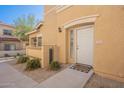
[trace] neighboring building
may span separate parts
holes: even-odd
[[[26,51],[27,55],[34,57],[40,58],[41,60],[42,67],[46,67],[52,60],[56,60],[60,62],[61,63],[78,63],[87,64],[93,66],[94,72],[104,76],[107,77],[114,79],[119,80],[124,82],[124,29],[124,6],[82,6],[67,6],[63,5],[61,6],[45,6],[45,12],[44,21],[38,30],[28,33],[29,37],[29,47],[27,47]]]
[[[6,24],[2,22],[0,22],[0,57],[9,56],[17,55],[19,53],[20,54],[24,53],[24,52],[23,48],[22,43],[17,37],[13,36],[13,31],[15,30],[13,26]]]
[[[42,52],[42,48],[41,50],[42,46],[42,41],[41,28],[43,25],[43,23],[39,23],[34,30],[35,31],[28,32],[27,35],[29,35],[29,46],[27,46],[26,51],[27,55],[31,56],[32,57],[40,58],[41,60],[42,54],[41,56]]]

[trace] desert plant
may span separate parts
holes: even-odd
[[[20,56],[20,52],[19,54],[18,52],[16,56]]]
[[[32,58],[34,59],[28,60],[26,67],[26,70],[33,70],[41,67],[40,60],[41,59],[36,58]]]
[[[17,53],[17,54],[13,56],[18,59],[21,55],[20,53]]]
[[[52,63],[51,61],[50,68],[52,70],[59,70],[61,67],[59,62],[57,61],[53,61]]]
[[[29,57],[27,56],[22,55],[20,56],[19,57],[17,61],[17,63],[24,63],[28,61],[29,59]]]

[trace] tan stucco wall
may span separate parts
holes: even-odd
[[[27,47],[26,52],[27,55],[33,57],[40,58],[41,60],[42,54],[42,49],[40,48],[35,48]]]
[[[46,32],[44,36],[43,37],[43,27],[39,28],[42,30],[40,32],[36,32],[32,34],[29,35],[29,42],[30,42],[29,46],[26,47],[26,54],[29,56],[39,58],[41,59],[41,62],[42,68],[47,67],[49,63],[49,50],[50,48],[54,49],[55,53],[54,54],[54,60],[58,60],[58,57],[57,54],[58,56],[57,52],[58,54],[57,50],[57,46],[49,44],[50,43],[45,43],[45,45],[42,41],[42,46],[40,47],[32,47],[31,44],[31,38],[33,37],[37,37],[38,35],[42,35],[42,40],[45,35],[47,35],[47,34]],[[44,38],[45,40],[47,39],[45,38]]]
[[[44,37],[44,43],[50,44],[54,44],[58,45],[59,49],[59,54],[60,62],[66,63],[67,59],[67,51],[68,47],[66,47],[67,37],[66,39],[67,32],[66,30],[62,28],[63,29],[61,33],[59,33],[57,28],[59,27],[63,27],[64,24],[71,20],[86,16],[95,15],[99,15],[99,16],[96,20],[95,24],[94,25],[94,58],[93,62],[94,70],[97,71],[102,72],[116,76],[120,77],[124,77],[124,56],[123,58],[124,53],[123,49],[124,47],[124,43],[123,45],[124,40],[123,35],[124,37],[124,31],[123,33],[124,27],[123,28],[124,22],[124,14],[124,6],[73,6],[60,12],[56,14],[55,11],[52,12],[45,17],[45,24],[46,26],[43,33],[48,35],[43,35]],[[98,41],[103,42],[100,44],[96,44],[96,42],[100,42]]]
[[[30,56],[31,57],[39,58],[41,61],[40,60],[41,63],[42,68],[43,66],[43,48],[41,47],[37,47],[31,46],[31,38],[34,37],[42,36],[42,28],[40,28],[40,30],[28,35],[29,37],[29,44],[30,45],[26,46],[26,55]]]
[[[33,56],[31,57],[36,57],[41,59],[42,55],[42,51],[41,47],[36,47],[38,48],[31,46],[31,38],[36,37],[40,34],[42,33],[39,31],[36,32],[29,35],[29,46],[26,47],[26,55]]]
[[[95,29],[95,41],[100,40],[104,43],[96,45],[95,43],[94,50],[94,68],[96,71],[103,72],[107,74],[109,74],[117,76],[122,77],[124,78],[124,59],[123,54],[124,56],[124,49],[123,51],[124,45],[124,37],[123,39],[124,33],[124,29],[123,24],[124,26],[124,21],[121,20],[124,20],[124,10],[122,6],[118,6],[112,7],[112,6],[108,8],[106,7],[102,7],[100,13],[101,11],[100,16],[96,22]]]
[[[94,27],[94,44],[93,61],[93,65],[95,72],[100,73],[104,73],[111,76],[108,77],[118,77],[118,78],[122,77],[121,79],[117,79],[123,81],[124,81],[124,56],[123,58],[124,52],[124,27],[124,6],[72,6],[64,10],[57,13],[56,14],[56,9],[54,9],[55,6],[45,6],[45,12],[44,21],[44,25],[40,28],[42,28],[42,31],[39,33],[42,33],[43,42],[43,45],[57,45],[58,49],[59,49],[58,54],[59,62],[64,63],[68,63],[70,59],[68,56],[69,44],[68,46],[69,40],[69,32],[68,30],[63,28],[64,24],[70,21],[78,18],[87,16],[98,15],[93,25]],[[59,32],[58,30],[58,27],[61,27],[62,31],[63,32]],[[35,33],[31,35],[30,36],[29,38],[36,35]],[[47,55],[47,53],[43,52],[43,56]],[[53,9],[50,13],[47,12],[51,9]],[[29,52],[31,53],[29,54],[36,55],[38,54],[33,54],[33,52]],[[78,26],[82,26],[85,24],[82,24]],[[100,42],[99,44],[95,42]],[[49,61],[45,61],[43,62],[47,62]]]
[[[46,5],[45,9],[45,13],[48,13],[50,11],[52,10],[49,10],[53,8],[57,5]]]
[[[34,33],[29,35],[29,46],[31,46],[31,38],[36,37],[37,37],[38,34],[40,34],[40,32],[36,32]]]
[[[4,29],[9,30],[15,31],[14,30],[14,29],[15,28],[4,25],[1,25],[0,23],[0,35],[3,35],[3,31]]]
[[[57,27],[57,19],[55,15],[56,15],[56,12],[54,11],[52,12],[51,12],[47,15],[45,17],[44,21],[44,25],[42,29],[43,29],[42,33],[43,39],[43,44],[46,45],[55,45],[57,41],[57,30],[58,32]]]
[[[44,45],[42,49],[43,53],[43,59],[42,59],[44,67],[48,67],[49,65],[49,49],[53,49],[54,53],[53,54],[53,59],[54,61],[58,61],[58,57],[59,59],[58,54],[58,47],[55,45],[50,46],[52,45]]]
[[[59,55],[60,62],[65,63],[66,63],[67,59],[66,46],[66,40],[67,42],[66,34],[67,34],[64,28],[63,30],[60,34],[58,31],[58,27],[63,27],[63,25],[69,21],[74,19],[77,18],[89,15],[96,14],[97,10],[98,10],[97,7],[98,6],[94,6],[93,8],[86,6],[74,6],[72,7],[71,7],[61,12],[57,13],[56,12],[55,10],[51,12],[45,16],[45,20],[43,21],[45,21],[44,25],[43,38],[44,36],[43,40],[44,38],[43,43],[46,44],[56,44],[59,48],[59,53],[60,57]],[[46,9],[50,7],[52,6],[45,6],[45,10]],[[47,14],[47,11],[46,12]],[[86,12],[83,12],[84,11]]]

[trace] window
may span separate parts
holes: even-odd
[[[73,58],[74,52],[74,31],[70,31],[70,57]]]
[[[41,46],[42,44],[42,37],[38,37],[38,46]]]
[[[31,40],[31,46],[35,47],[39,47],[42,46],[42,37],[32,37]]]
[[[36,37],[32,37],[34,38],[31,38],[31,46],[36,47],[37,40]]]
[[[3,31],[3,35],[10,35],[11,37],[12,33],[12,30],[8,30],[4,29]]]
[[[4,44],[4,50],[8,51],[12,50],[16,50],[16,45],[14,44]]]

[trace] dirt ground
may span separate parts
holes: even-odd
[[[50,77],[61,71],[70,65],[71,64],[63,64],[61,65],[61,69],[57,71],[52,71],[47,69],[43,69],[41,68],[31,71],[25,71],[25,68],[26,64],[25,63],[21,64],[16,64],[16,61],[11,61],[13,62],[9,62],[7,63],[16,69],[16,70],[24,74],[29,77],[30,77],[37,82],[40,83]]]
[[[124,83],[113,80],[105,78],[102,77],[96,74],[94,74],[90,79],[85,86],[85,88],[124,88]]]

